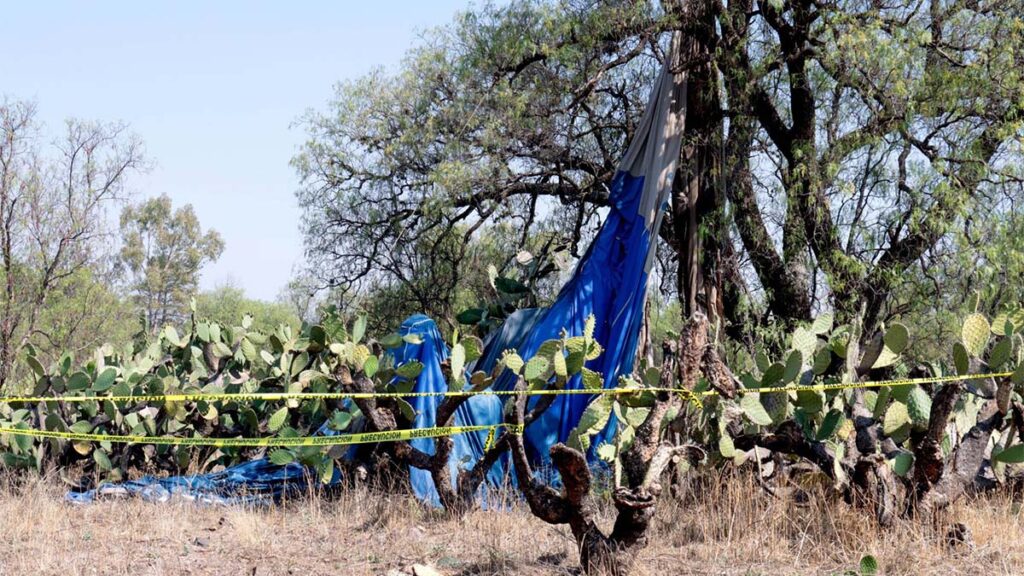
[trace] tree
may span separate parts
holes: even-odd
[[[316,320],[319,301],[321,297],[319,284],[316,279],[307,273],[300,271],[280,290],[277,300],[290,308],[292,313],[301,321],[312,323]]]
[[[927,362],[944,354],[944,344],[959,337],[961,329],[961,319],[976,311],[991,317],[1016,310],[1024,300],[1024,215],[1017,211],[989,213],[980,205],[969,223],[954,236],[938,243],[921,256],[921,265],[901,276],[892,293],[889,308],[917,331],[912,352],[919,361]]]
[[[142,311],[151,329],[182,320],[197,289],[200,270],[204,264],[217,260],[223,249],[223,241],[215,230],[203,231],[190,204],[174,210],[169,197],[162,195],[137,205],[126,207],[121,214],[123,246],[120,252],[120,264],[129,275],[129,288],[136,304]]]
[[[106,279],[112,275],[110,262],[99,262],[78,270],[52,291],[39,315],[38,327],[31,341],[40,357],[54,362],[64,353],[69,353],[79,358],[91,356],[95,349],[106,343],[116,346],[130,342],[134,333],[139,330],[139,317],[133,306]]]
[[[575,253],[599,220],[616,163],[641,111],[653,74],[664,58],[666,31],[684,31],[690,87],[688,137],[677,175],[672,213],[659,232],[679,278],[675,288],[688,315],[694,306],[725,318],[735,336],[776,319],[791,324],[810,320],[814,309],[834,309],[843,321],[865,309],[864,336],[898,309],[890,306],[893,291],[932,247],[954,238],[970,213],[982,206],[1005,214],[1019,201],[1021,121],[1021,17],[1017,1],[889,3],[883,7],[856,1],[698,2],[667,10],[648,2],[579,2],[569,0],[490,5],[462,15],[411,51],[398,75],[376,72],[339,88],[327,111],[306,117],[309,141],[294,161],[304,184],[297,197],[307,211],[306,240],[314,268],[341,285],[412,283],[421,261],[460,262],[471,237],[495,222],[514,222],[522,231],[520,245],[543,223],[563,234]],[[458,266],[447,272],[446,287],[460,284]]]
[[[883,7],[855,2],[816,3],[804,0],[771,3],[735,2],[718,6],[723,26],[721,46],[726,59],[720,67],[727,87],[730,118],[756,123],[756,132],[730,131],[731,148],[753,152],[729,159],[739,176],[730,184],[737,227],[763,286],[782,286],[777,298],[800,292],[835,309],[842,320],[863,311],[866,337],[886,315],[891,294],[908,270],[982,205],[1010,210],[1020,177],[1009,168],[1020,158],[1022,34],[1020,4],[1014,1],[892,3]],[[781,211],[781,255],[764,225],[769,211]]]
[[[0,300],[0,387],[8,385],[20,350],[40,334],[45,339],[50,327],[40,328],[40,320],[53,294],[74,282],[101,255],[100,241],[108,235],[103,212],[106,207],[124,197],[124,183],[131,173],[144,167],[141,144],[123,125],[94,123],[75,120],[66,121],[64,134],[50,146],[44,145],[42,126],[37,122],[35,105],[25,102],[2,100],[0,104],[0,280],[3,284]]]
[[[225,326],[236,326],[247,313],[254,318],[251,328],[265,334],[274,333],[281,324],[287,325],[296,330],[301,326],[302,320],[287,302],[268,302],[247,298],[243,289],[235,285],[228,283],[219,286],[213,290],[200,293],[196,296],[196,314],[198,318],[215,322]]]
[[[645,10],[620,3],[582,6],[566,15],[532,3],[517,3],[460,17],[455,26],[437,31],[427,44],[410,53],[406,70],[393,78],[379,72],[340,87],[328,112],[306,117],[309,142],[293,162],[305,182],[297,197],[306,211],[305,236],[311,266],[329,283],[353,288],[403,286],[424,311],[434,312],[460,287],[473,238],[494,222],[510,223],[518,232],[504,248],[514,255],[539,229],[559,233],[577,257],[586,237],[600,223],[599,208],[607,204],[607,188],[625,140],[643,107],[643,89],[658,63],[647,42],[668,26],[650,21]],[[629,66],[605,65],[597,55],[606,42],[598,36],[604,26],[626,26],[635,34],[609,47],[609,52],[622,48],[640,55]],[[540,45],[560,45],[549,28],[562,28],[580,19],[579,46],[568,46],[546,64],[532,54]],[[607,78],[600,91],[586,82],[594,75]]]

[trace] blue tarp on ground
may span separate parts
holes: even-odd
[[[93,490],[67,493],[66,500],[77,503],[89,503],[97,498],[127,496],[136,496],[148,501],[165,502],[173,498],[181,498],[207,504],[256,504],[271,501],[321,484],[316,473],[297,463],[280,466],[272,464],[267,458],[260,458],[213,473],[179,476],[164,478],[144,477],[136,480],[115,484],[104,484]],[[340,474],[336,471],[332,485],[340,481]]]
[[[475,368],[490,372],[503,350],[514,347],[524,359],[532,356],[544,341],[558,337],[564,328],[570,335],[581,335],[586,318],[593,313],[598,321],[594,336],[606,351],[587,366],[604,375],[606,388],[616,386],[619,377],[632,371],[650,271],[657,243],[653,241],[664,215],[679,154],[685,118],[685,79],[678,70],[679,34],[672,38],[671,60],[660,71],[645,112],[610,187],[608,215],[599,233],[554,302],[548,309],[517,312],[490,340]],[[211,501],[261,490],[275,496],[286,492],[290,486],[304,487],[309,482],[301,466],[275,467],[262,459],[212,474],[120,484],[120,488],[137,493],[181,490]],[[440,365],[449,354],[433,320],[417,314],[402,324],[402,334],[418,333],[423,343],[404,345],[392,351],[398,363],[416,359],[425,366],[416,383],[415,392],[447,391]],[[542,465],[548,461],[548,449],[557,442],[566,440],[592,396],[559,396],[548,410],[524,432],[531,459]],[[499,398],[482,396],[470,399],[457,411],[455,425],[492,425],[502,422],[502,407]],[[482,453],[487,432],[457,435],[454,439],[453,467],[476,461]],[[411,402],[417,413],[415,425],[420,428],[433,426],[440,398],[412,397]],[[412,469],[412,487],[419,498],[437,504],[438,495],[428,472]],[[507,461],[500,461],[488,473],[491,485],[506,481]],[[433,453],[433,439],[415,439],[413,445],[424,452]],[[512,389],[516,380],[507,376],[495,382],[495,389]],[[72,499],[87,502],[96,492],[68,496]],[[567,384],[572,388],[580,387],[578,376]]]

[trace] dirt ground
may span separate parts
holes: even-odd
[[[80,575],[113,574],[377,575],[398,574],[418,562],[449,576],[575,574],[578,556],[567,527],[547,525],[531,516],[525,506],[514,505],[507,511],[476,511],[461,519],[450,518],[403,495],[387,496],[356,488],[332,498],[312,496],[262,508],[202,506],[185,502],[153,504],[134,499],[105,501],[85,506],[63,502],[63,490],[56,481],[37,480],[0,489],[0,575]],[[880,531],[867,515],[834,499],[819,498],[803,504],[770,496],[755,484],[735,478],[710,482],[684,500],[667,497],[662,499],[650,541],[634,573],[639,576],[670,574],[715,575],[840,574],[856,568],[863,554],[876,556],[882,574],[1024,574],[1024,546],[1020,505],[1004,497],[964,502],[955,507],[944,522],[963,521],[973,531],[973,546],[951,549],[944,541],[945,525],[904,522]]]

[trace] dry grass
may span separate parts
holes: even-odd
[[[417,563],[429,564],[448,575],[505,574],[573,574],[578,557],[567,529],[542,524],[520,505],[505,512],[476,512],[458,520],[424,508],[408,496],[382,496],[357,488],[332,499],[311,497],[268,508],[204,507],[186,503],[150,504],[137,500],[106,501],[82,507],[63,503],[61,490],[55,483],[42,480],[0,490],[0,575],[57,574],[64,576],[100,574],[299,574],[303,575],[382,574]],[[907,522],[882,532],[861,512],[821,496],[802,506],[772,498],[743,478],[704,477],[683,500],[663,499],[650,541],[635,572],[641,576],[668,574],[839,574],[856,566],[862,554],[875,554],[884,574],[1024,574],[1024,545],[1019,505],[1003,497],[962,503],[950,515],[972,527],[976,546],[973,550],[949,551],[943,544],[943,529]]]

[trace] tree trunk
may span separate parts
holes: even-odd
[[[681,47],[683,65],[687,68],[687,119],[677,172],[673,182],[673,219],[678,258],[677,288],[685,319],[699,311],[707,315],[713,325],[722,320],[724,309],[722,302],[722,277],[718,265],[721,258],[721,246],[728,241],[723,215],[723,197],[721,183],[722,115],[718,92],[719,80],[712,61],[712,48],[715,38],[715,19],[708,2],[692,2],[682,6],[683,17],[691,24]]]

